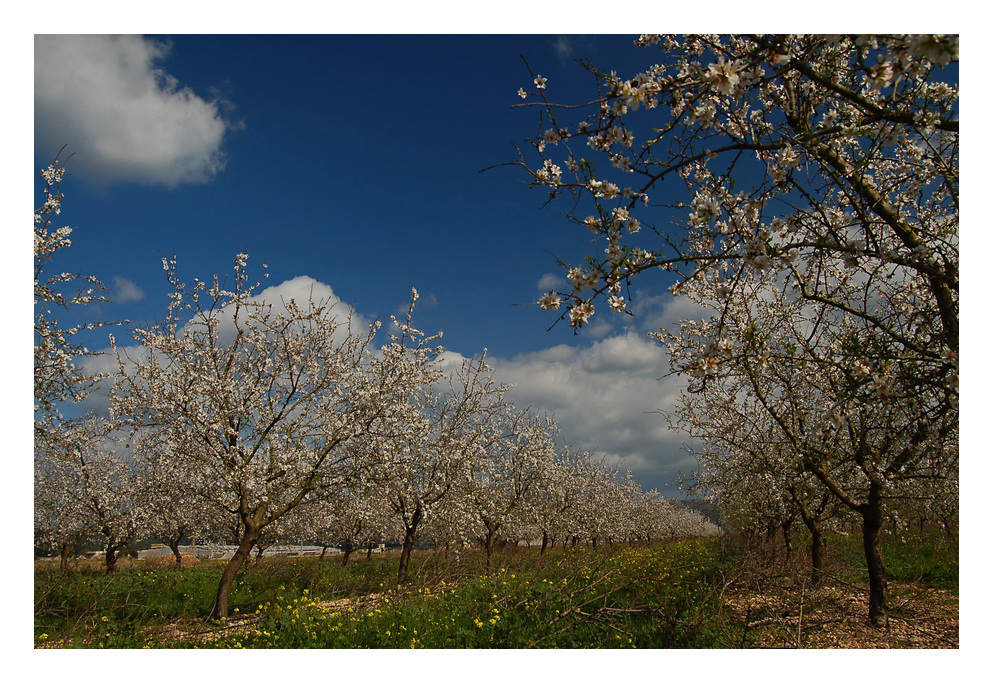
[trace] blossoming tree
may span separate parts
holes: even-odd
[[[480,458],[472,464],[468,495],[468,506],[483,540],[482,544],[487,556],[487,570],[491,570],[494,544],[498,534],[521,536],[537,518],[537,489],[553,482],[548,472],[554,465],[556,425],[550,418],[542,419],[526,410],[507,410],[496,419],[502,418],[503,434],[489,445]]]
[[[178,279],[175,259],[163,261],[173,291],[167,317],[162,324],[133,331],[140,350],[132,359],[111,340],[121,368],[111,397],[115,417],[128,420],[134,429],[157,431],[179,470],[198,473],[197,480],[211,483],[213,500],[237,522],[239,546],[220,578],[215,606],[216,617],[226,619],[233,581],[265,529],[304,502],[358,475],[364,466],[347,446],[352,439],[394,429],[394,407],[416,386],[429,380],[427,363],[430,352],[415,339],[411,347],[392,346],[374,354],[371,346],[377,327],[355,332],[351,312],[326,301],[266,301],[255,293],[260,283],[250,284],[246,254],[235,258],[233,281],[229,289],[215,276],[211,284],[198,280],[190,288]]]
[[[398,584],[406,583],[411,550],[429,518],[444,509],[452,525],[465,529],[469,524],[460,524],[454,516],[466,509],[456,501],[467,494],[473,465],[484,460],[487,451],[502,438],[504,426],[501,417],[506,408],[505,396],[508,386],[497,384],[483,358],[466,360],[442,382],[443,375],[431,386],[424,386],[408,395],[396,414],[402,429],[397,431],[393,439],[367,440],[370,461],[376,463],[376,486],[384,496],[403,530],[402,547],[398,570]],[[410,320],[400,328],[406,333],[410,328]]]
[[[684,322],[680,333],[657,335],[668,345],[675,368],[700,378],[696,393],[684,399],[683,424],[736,456],[751,456],[750,471],[767,474],[765,481],[779,497],[804,495],[812,499],[792,507],[808,515],[825,492],[860,519],[869,578],[870,620],[877,626],[887,622],[886,575],[881,549],[883,523],[897,500],[907,495],[907,487],[924,478],[941,483],[957,476],[957,403],[946,372],[930,376],[918,358],[886,343],[888,333],[821,301],[810,301],[785,288],[778,277],[754,270],[738,272],[739,286],[715,307],[714,285],[701,278],[685,286],[689,296],[713,306],[712,317]],[[835,264],[835,297],[856,301],[873,300],[873,314],[904,338],[922,346],[940,333],[937,318],[916,317],[924,298],[908,278],[878,278],[859,269],[853,272]],[[914,314],[901,319],[900,310],[909,301]]]
[[[93,388],[96,379],[81,372],[76,365],[78,359],[90,353],[84,345],[75,340],[80,331],[96,329],[101,323],[83,323],[66,327],[59,323],[59,313],[96,301],[104,301],[102,283],[93,276],[52,271],[52,263],[59,252],[71,246],[72,227],[65,226],[53,229],[53,222],[61,212],[63,196],[61,182],[65,172],[65,165],[57,160],[40,172],[44,184],[44,201],[34,212],[34,367],[35,431],[55,428],[62,419],[60,404],[78,402]]]
[[[63,573],[67,567],[68,554],[72,552],[77,542],[86,538],[101,538],[104,544],[105,567],[108,574],[115,572],[118,552],[147,533],[151,508],[145,495],[146,478],[141,466],[132,458],[120,456],[112,447],[115,441],[111,436],[113,424],[103,419],[92,416],[68,422],[57,433],[62,439],[52,439],[36,452],[35,481],[36,528],[42,531],[43,539],[60,550]]]
[[[71,246],[72,227],[52,225],[61,212],[64,196],[61,186],[66,164],[57,160],[41,171],[44,200],[34,211],[34,415],[35,525],[39,543],[60,551],[62,572],[67,570],[69,557],[79,541],[91,535],[104,533],[108,540],[107,569],[112,572],[120,539],[130,539],[135,527],[129,523],[133,506],[121,497],[133,482],[123,464],[105,452],[103,441],[112,430],[111,423],[89,415],[66,417],[66,406],[82,401],[98,382],[99,377],[84,372],[76,365],[91,352],[78,340],[83,332],[101,327],[103,323],[91,321],[64,326],[59,317],[92,302],[105,301],[103,284],[94,276],[54,271],[53,266],[60,252]]]
[[[571,291],[546,293],[539,303],[548,310],[564,307],[571,326],[584,326],[602,300],[614,312],[628,312],[632,280],[646,271],[662,269],[675,279],[672,294],[689,294],[716,313],[701,325],[660,336],[679,357],[675,368],[697,379],[692,390],[701,392],[730,375],[770,417],[794,454],[842,504],[861,515],[870,577],[870,622],[886,624],[885,574],[882,568],[878,530],[887,488],[919,471],[935,452],[946,454],[932,471],[946,473],[958,421],[958,42],[955,36],[733,36],[695,35],[683,37],[642,36],[636,44],[653,51],[654,63],[629,80],[586,64],[600,85],[586,117],[571,125],[561,120],[578,112],[550,102],[548,81],[535,77],[536,93],[521,93],[543,112],[548,128],[533,144],[540,163],[520,160],[535,185],[546,186],[553,197],[570,192],[589,213],[572,213],[572,220],[590,231],[600,249],[580,265],[565,264]]]

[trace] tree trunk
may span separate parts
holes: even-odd
[[[398,585],[403,585],[407,583],[408,579],[408,567],[412,549],[413,543],[416,537],[417,528],[423,517],[423,510],[418,506],[414,512],[409,525],[405,524],[405,531],[398,571]]]
[[[486,568],[487,572],[492,571],[492,555],[497,532],[499,528],[499,524],[492,524],[488,521],[485,521],[486,531],[487,529],[483,544],[486,554]]]
[[[374,543],[371,541],[369,541],[367,547],[367,561],[371,559],[372,552],[374,547]]]
[[[111,537],[107,545],[105,554],[106,574],[113,574],[116,568],[117,554],[117,544],[115,539]]]
[[[543,530],[542,535],[542,542],[540,551],[539,555],[543,555],[546,550],[548,546],[549,540],[548,532]]]
[[[260,529],[252,530],[246,529],[236,552],[226,566],[222,574],[216,598],[214,615],[216,619],[227,620],[230,597],[236,574],[250,557],[253,548],[260,534]]]
[[[815,523],[810,529],[811,533],[811,554],[812,572],[811,579],[814,586],[819,586],[823,577],[824,547],[823,535],[820,528],[820,525]]]
[[[793,552],[792,538],[790,532],[793,521],[792,519],[781,522],[781,526],[786,550],[786,558],[788,562],[792,558]]]
[[[68,575],[69,565],[69,559],[76,544],[74,543],[64,543],[60,545],[60,572],[62,576]]]
[[[408,566],[414,540],[414,531],[411,527],[406,527],[400,558],[398,573],[398,585],[403,585],[407,583],[408,579]]]
[[[353,551],[354,547],[350,540],[346,540],[343,545],[344,545],[343,551],[342,566],[347,566],[350,556]]]
[[[885,568],[882,553],[882,531],[883,523],[881,491],[878,484],[871,482],[868,500],[862,509],[863,527],[863,543],[869,581],[869,607],[868,620],[870,625],[877,628],[884,628],[888,626],[887,583]]]
[[[322,551],[318,561],[321,562],[324,560],[327,550],[329,546],[327,545],[322,545]]]
[[[182,560],[181,555],[179,548],[180,538],[176,538],[174,539],[168,539],[169,545],[173,553],[175,561],[175,567],[180,569]]]

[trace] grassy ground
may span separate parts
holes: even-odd
[[[776,545],[749,547],[731,538],[689,540],[646,546],[602,545],[597,548],[554,549],[539,557],[536,549],[509,548],[495,556],[495,570],[485,572],[485,559],[478,553],[421,552],[413,557],[411,583],[400,590],[395,584],[396,556],[359,556],[345,568],[330,558],[264,558],[239,576],[232,598],[233,615],[225,624],[208,620],[222,564],[190,563],[180,570],[134,563],[108,578],[97,564],[76,566],[67,577],[59,577],[57,563],[35,563],[35,642],[37,647],[362,648],[713,648],[783,646],[792,647],[948,647],[957,644],[957,546],[935,535],[887,544],[894,608],[890,635],[913,621],[914,637],[867,643],[873,632],[852,636],[866,616],[858,601],[864,589],[858,539],[832,538],[823,588],[812,589],[802,552],[789,559]],[[922,636],[919,629],[942,620],[934,634]]]

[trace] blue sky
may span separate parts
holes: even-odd
[[[671,409],[681,381],[657,379],[669,371],[666,356],[645,334],[679,313],[660,296],[668,282],[644,283],[640,317],[606,316],[577,336],[565,323],[548,330],[555,318],[532,303],[562,275],[555,257],[577,262],[587,253],[583,231],[564,219],[567,202],[542,207],[547,194],[526,187],[521,169],[497,165],[516,160],[516,146],[540,132],[539,110],[520,106],[519,88],[535,91],[522,56],[563,101],[581,101],[592,93],[593,78],[574,63],[580,57],[631,75],[644,68],[651,57],[631,43],[636,35],[331,35],[299,36],[231,35],[158,35],[141,37],[67,36],[35,39],[34,167],[45,167],[65,144],[71,153],[62,220],[74,227],[73,246],[58,259],[58,269],[94,274],[107,285],[112,302],[85,310],[90,319],[148,321],[165,315],[168,289],[160,259],[175,252],[185,281],[230,273],[234,254],[247,251],[252,266],[268,265],[270,287],[305,275],[326,286],[368,320],[405,311],[412,286],[421,292],[415,322],[428,332],[443,330],[446,350],[473,357],[486,350],[500,380],[515,384],[514,402],[556,415],[566,443],[632,469],[645,487],[677,493],[667,482],[693,464],[680,447],[685,437],[669,431],[658,411]],[[106,346],[106,331],[89,342],[96,349]]]
[[[555,205],[539,211],[544,196],[522,185],[523,174],[514,168],[481,169],[515,159],[514,145],[538,130],[538,110],[511,107],[522,102],[515,91],[530,82],[521,55],[557,85],[576,84],[568,93],[587,94],[591,78],[572,64],[575,57],[600,57],[612,63],[635,52],[630,37],[482,36],[157,36],[170,50],[153,64],[204,100],[223,99],[216,111],[190,106],[183,116],[223,116],[227,124],[220,137],[203,141],[223,157],[223,168],[194,167],[179,176],[181,161],[165,158],[136,172],[121,157],[154,155],[145,147],[188,145],[186,130],[156,129],[157,111],[136,103],[128,123],[112,122],[99,142],[84,139],[98,129],[109,101],[136,87],[141,70],[124,71],[95,53],[136,49],[97,38],[72,39],[90,46],[64,49],[73,65],[44,70],[42,78],[80,83],[79,71],[89,67],[92,79],[119,80],[119,86],[87,84],[61,90],[74,96],[54,117],[36,109],[35,165],[41,167],[65,143],[76,154],[69,166],[65,220],[78,228],[72,259],[113,286],[115,276],[136,284],[147,295],[144,300],[121,304],[114,313],[139,319],[162,291],[161,255],[176,252],[185,272],[196,275],[229,270],[232,256],[242,250],[269,266],[270,282],[305,274],[325,282],[371,315],[389,315],[416,285],[425,297],[419,319],[426,327],[442,326],[452,347],[478,354],[484,346],[502,356],[573,339],[565,328],[553,336],[541,334],[550,321],[537,308],[513,306],[535,301],[541,276],[557,269],[550,253],[580,258],[583,243]],[[80,121],[78,97],[86,88],[93,95],[92,121]],[[162,96],[159,108],[176,110],[177,103]],[[146,185],[125,180],[143,174]],[[98,151],[97,146],[120,145],[120,149]],[[118,168],[100,155],[115,155]]]

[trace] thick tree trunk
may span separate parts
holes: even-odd
[[[868,620],[870,625],[877,628],[888,627],[887,582],[882,552],[882,529],[883,525],[882,504],[880,487],[875,483],[871,483],[868,500],[862,510],[863,524],[863,543],[869,581],[869,607]]]
[[[234,580],[238,572],[250,557],[253,548],[259,536],[259,530],[246,530],[241,539],[238,549],[226,566],[222,574],[216,598],[214,615],[216,619],[226,620],[228,615],[229,603]]]
[[[497,532],[499,528],[499,524],[493,525],[487,520],[485,523],[487,529],[483,544],[486,554],[486,566],[487,572],[492,571],[492,555]]]
[[[542,542],[540,551],[539,555],[543,555],[546,550],[548,546],[549,540],[548,532],[543,530],[542,535]]]
[[[69,560],[76,543],[63,543],[60,547],[60,573],[64,576],[68,574],[69,568]]]
[[[414,541],[416,537],[417,529],[423,517],[423,510],[418,506],[412,516],[409,526],[405,524],[405,531],[398,571],[398,585],[403,585],[407,583],[408,579],[408,567]]]
[[[352,554],[354,547],[351,541],[345,541],[343,551],[342,566],[347,566],[351,554]]]
[[[398,573],[398,585],[403,585],[407,583],[408,579],[408,567],[415,535],[414,528],[406,528],[400,558]]]
[[[811,579],[814,586],[819,585],[823,577],[823,573],[824,551],[825,543],[820,521],[819,514],[811,514],[801,513],[801,518],[811,534],[811,541],[810,550],[812,569]]]
[[[824,551],[824,538],[819,524],[814,524],[811,530],[811,551],[812,573],[812,584],[816,586],[820,584],[823,577]]]
[[[111,538],[108,542],[105,554],[106,574],[112,574],[115,572],[117,559],[117,544],[115,539]]]
[[[169,546],[173,553],[175,561],[175,567],[180,569],[182,560],[181,555],[179,548],[180,538],[176,538],[174,539],[169,539]]]

